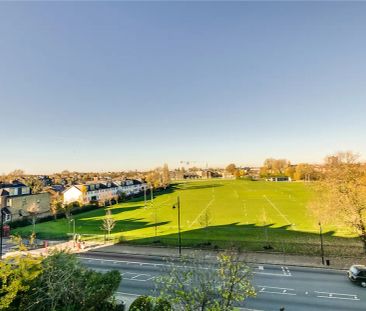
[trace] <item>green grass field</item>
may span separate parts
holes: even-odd
[[[177,244],[177,210],[172,208],[179,195],[181,203],[181,221],[183,244],[193,246],[209,242],[213,245],[221,247],[234,243],[245,248],[259,250],[269,243],[275,250],[281,251],[298,252],[302,249],[306,252],[312,252],[314,247],[318,251],[319,238],[317,222],[307,210],[307,204],[312,195],[310,188],[304,183],[298,183],[233,180],[218,180],[180,182],[175,184],[169,190],[156,194],[152,204],[149,199],[145,209],[143,197],[109,207],[117,223],[112,233],[112,237],[139,243]],[[101,228],[106,210],[100,209],[75,215],[77,233],[103,235]],[[60,220],[37,224],[36,229],[38,236],[46,238],[62,238],[72,231],[72,227],[65,218]],[[350,234],[343,230],[328,227],[324,228],[326,244],[346,245],[358,244],[357,240],[350,238]],[[30,232],[30,226],[15,230],[19,233],[24,235]]]

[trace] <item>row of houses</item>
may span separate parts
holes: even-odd
[[[4,217],[4,221],[7,222],[12,221],[23,218],[23,216],[28,216],[33,213],[37,213],[40,217],[47,216],[50,211],[50,194],[47,192],[33,194],[30,188],[24,184],[16,180],[10,183],[0,183],[0,208],[2,209]]]
[[[45,217],[50,215],[51,194],[47,192],[33,194],[31,188],[16,180],[10,183],[4,183],[0,182],[0,207],[4,215],[3,222],[8,222],[18,220],[36,213],[38,217]],[[100,182],[78,185],[73,185],[62,192],[55,190],[52,192],[58,192],[63,194],[63,202],[66,204],[77,201],[83,204],[87,204],[91,202],[103,202],[115,200],[121,195],[130,196],[140,194],[147,188],[147,184],[138,180],[132,179],[126,180]]]
[[[68,204],[77,201],[83,204],[87,204],[91,202],[103,202],[110,201],[116,198],[121,195],[129,196],[136,195],[142,192],[147,188],[147,184],[138,180],[131,179],[129,180],[111,181],[90,183],[86,184],[74,185],[70,187],[63,192],[63,203]]]

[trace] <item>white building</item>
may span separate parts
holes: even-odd
[[[126,196],[135,195],[136,195],[144,191],[144,189],[147,189],[147,184],[142,182],[138,180],[133,179],[129,179],[127,180],[117,181],[113,182],[116,183],[119,187],[120,191],[126,195]]]
[[[63,192],[64,198],[63,200],[65,204],[68,204],[76,201],[85,204],[89,203],[93,201],[104,202],[116,199],[119,195],[123,193],[127,196],[136,195],[144,191],[147,185],[146,183],[143,183],[137,180],[125,180],[121,181],[109,181],[89,184],[79,185],[74,185],[70,187]]]

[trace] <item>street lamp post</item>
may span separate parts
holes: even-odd
[[[322,228],[320,220],[318,224],[319,226],[319,232],[320,238],[321,254],[322,262],[323,266],[325,264],[324,253],[323,239]]]
[[[177,200],[177,204],[173,206],[173,209],[177,208],[178,212],[177,219],[178,217],[178,240],[179,252],[179,256],[181,256],[181,223],[180,206],[180,198],[178,195]]]
[[[153,192],[153,187],[152,183],[150,187],[151,201],[151,208],[153,208],[154,212],[154,223],[155,239],[157,236],[157,210],[155,205],[154,207],[153,200],[154,197]]]
[[[146,209],[147,202],[146,191],[147,189],[145,185],[144,188],[144,208]]]

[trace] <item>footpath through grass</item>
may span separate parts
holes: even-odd
[[[308,253],[319,252],[319,239],[317,222],[307,210],[306,206],[312,195],[310,188],[304,183],[299,183],[232,180],[224,180],[217,179],[204,181],[188,181],[175,184],[167,191],[157,194],[153,201],[149,200],[145,203],[143,197],[109,207],[117,224],[111,233],[113,238],[136,243],[152,243],[172,245],[177,245],[177,209],[172,208],[179,195],[181,202],[181,224],[183,245],[190,246],[224,247],[234,244],[246,249],[263,251],[263,247],[270,247],[276,251],[300,253]],[[74,216],[76,233],[86,235],[98,235],[103,236],[105,232],[101,229],[106,209],[101,208]],[[338,252],[340,247],[360,250],[358,240],[353,238],[344,230],[329,227],[324,229],[325,234],[324,238],[330,252]],[[50,239],[65,238],[73,231],[72,223],[65,219],[36,224],[36,229],[38,237]],[[17,233],[27,236],[31,231],[31,226],[13,230]]]

